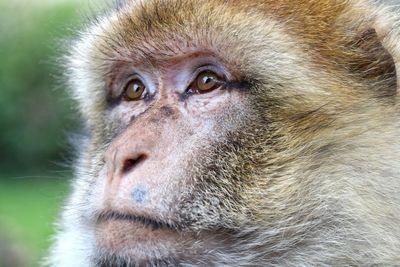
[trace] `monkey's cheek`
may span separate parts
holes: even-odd
[[[135,260],[147,261],[155,258],[159,259],[167,257],[172,257],[177,246],[180,242],[180,237],[179,233],[167,228],[156,228],[139,223],[123,220],[108,220],[97,224],[96,229],[96,239],[98,247],[113,253],[128,255],[130,257]]]

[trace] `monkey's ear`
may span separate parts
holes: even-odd
[[[349,1],[351,6],[349,12],[342,18],[344,23],[347,24],[347,30],[354,33],[350,45],[356,57],[356,63],[350,64],[351,68],[356,71],[372,81],[385,83],[386,88],[392,88],[396,92],[400,94],[400,17],[396,11],[395,7],[391,7],[387,4],[378,4],[377,1],[362,0]]]

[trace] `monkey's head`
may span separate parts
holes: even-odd
[[[385,159],[368,152],[383,149],[384,141],[373,141],[364,134],[372,129],[375,134],[386,138],[388,127],[395,124],[397,110],[397,86],[396,65],[399,61],[399,45],[395,41],[390,16],[383,17],[378,8],[372,10],[372,4],[355,1],[252,1],[149,0],[145,1],[128,1],[92,22],[74,45],[68,60],[71,85],[86,125],[87,133],[79,159],[74,192],[65,215],[69,220],[69,228],[81,228],[76,249],[86,250],[93,264],[108,266],[175,264],[262,264],[267,258],[283,264],[291,253],[314,246],[316,252],[325,249],[325,240],[340,246],[348,228],[362,225],[362,215],[353,216],[354,204],[348,198],[360,173],[379,172],[380,168],[368,169],[368,162],[380,162]]]

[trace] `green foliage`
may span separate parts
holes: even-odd
[[[74,122],[70,119],[72,110],[67,94],[61,83],[57,81],[62,76],[63,68],[57,60],[64,53],[61,43],[62,38],[68,35],[68,29],[77,20],[76,5],[72,2],[65,1],[65,3],[41,5],[8,3],[0,4],[1,13],[0,20],[0,129],[0,170],[29,172],[33,170],[42,170],[56,167],[56,161],[63,161],[62,157],[66,148],[65,136],[67,131],[73,128]]]
[[[63,169],[56,164],[64,162],[69,150],[66,140],[67,132],[74,130],[77,124],[73,118],[75,114],[61,79],[64,69],[59,60],[66,51],[62,41],[68,39],[72,32],[70,29],[79,23],[77,19],[80,15],[75,1],[10,1],[0,0],[0,126],[0,267],[21,266],[12,256],[13,252],[25,259],[23,266],[38,266],[38,261],[46,252],[53,229],[53,223],[60,210],[60,205],[67,192],[67,182],[64,176],[71,177],[67,174],[52,173],[53,178],[46,178],[42,175],[34,179],[31,174],[46,173],[55,169]],[[10,178],[9,173],[21,178]],[[30,175],[22,179],[21,175]]]
[[[0,234],[6,234],[13,238],[15,244],[17,244],[21,255],[26,258],[21,260],[28,262],[29,266],[39,266],[38,262],[45,254],[50,242],[50,237],[53,233],[53,223],[59,211],[59,207],[67,193],[68,189],[66,180],[60,179],[49,179],[26,177],[16,178],[0,179],[0,226],[1,230]],[[0,267],[2,263],[5,259],[0,259]]]

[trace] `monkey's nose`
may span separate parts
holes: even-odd
[[[120,171],[121,171],[121,175],[127,174],[139,165],[145,161],[148,157],[147,155],[143,153],[139,153],[139,154],[128,156],[124,159],[122,159],[122,163]]]
[[[119,146],[115,147],[111,147],[105,154],[104,161],[105,162],[108,174],[110,180],[113,180],[117,178],[121,178],[125,175],[132,171],[144,162],[148,158],[148,154],[143,151],[139,150],[138,152],[135,152],[136,149],[134,147],[126,145],[124,148]]]

